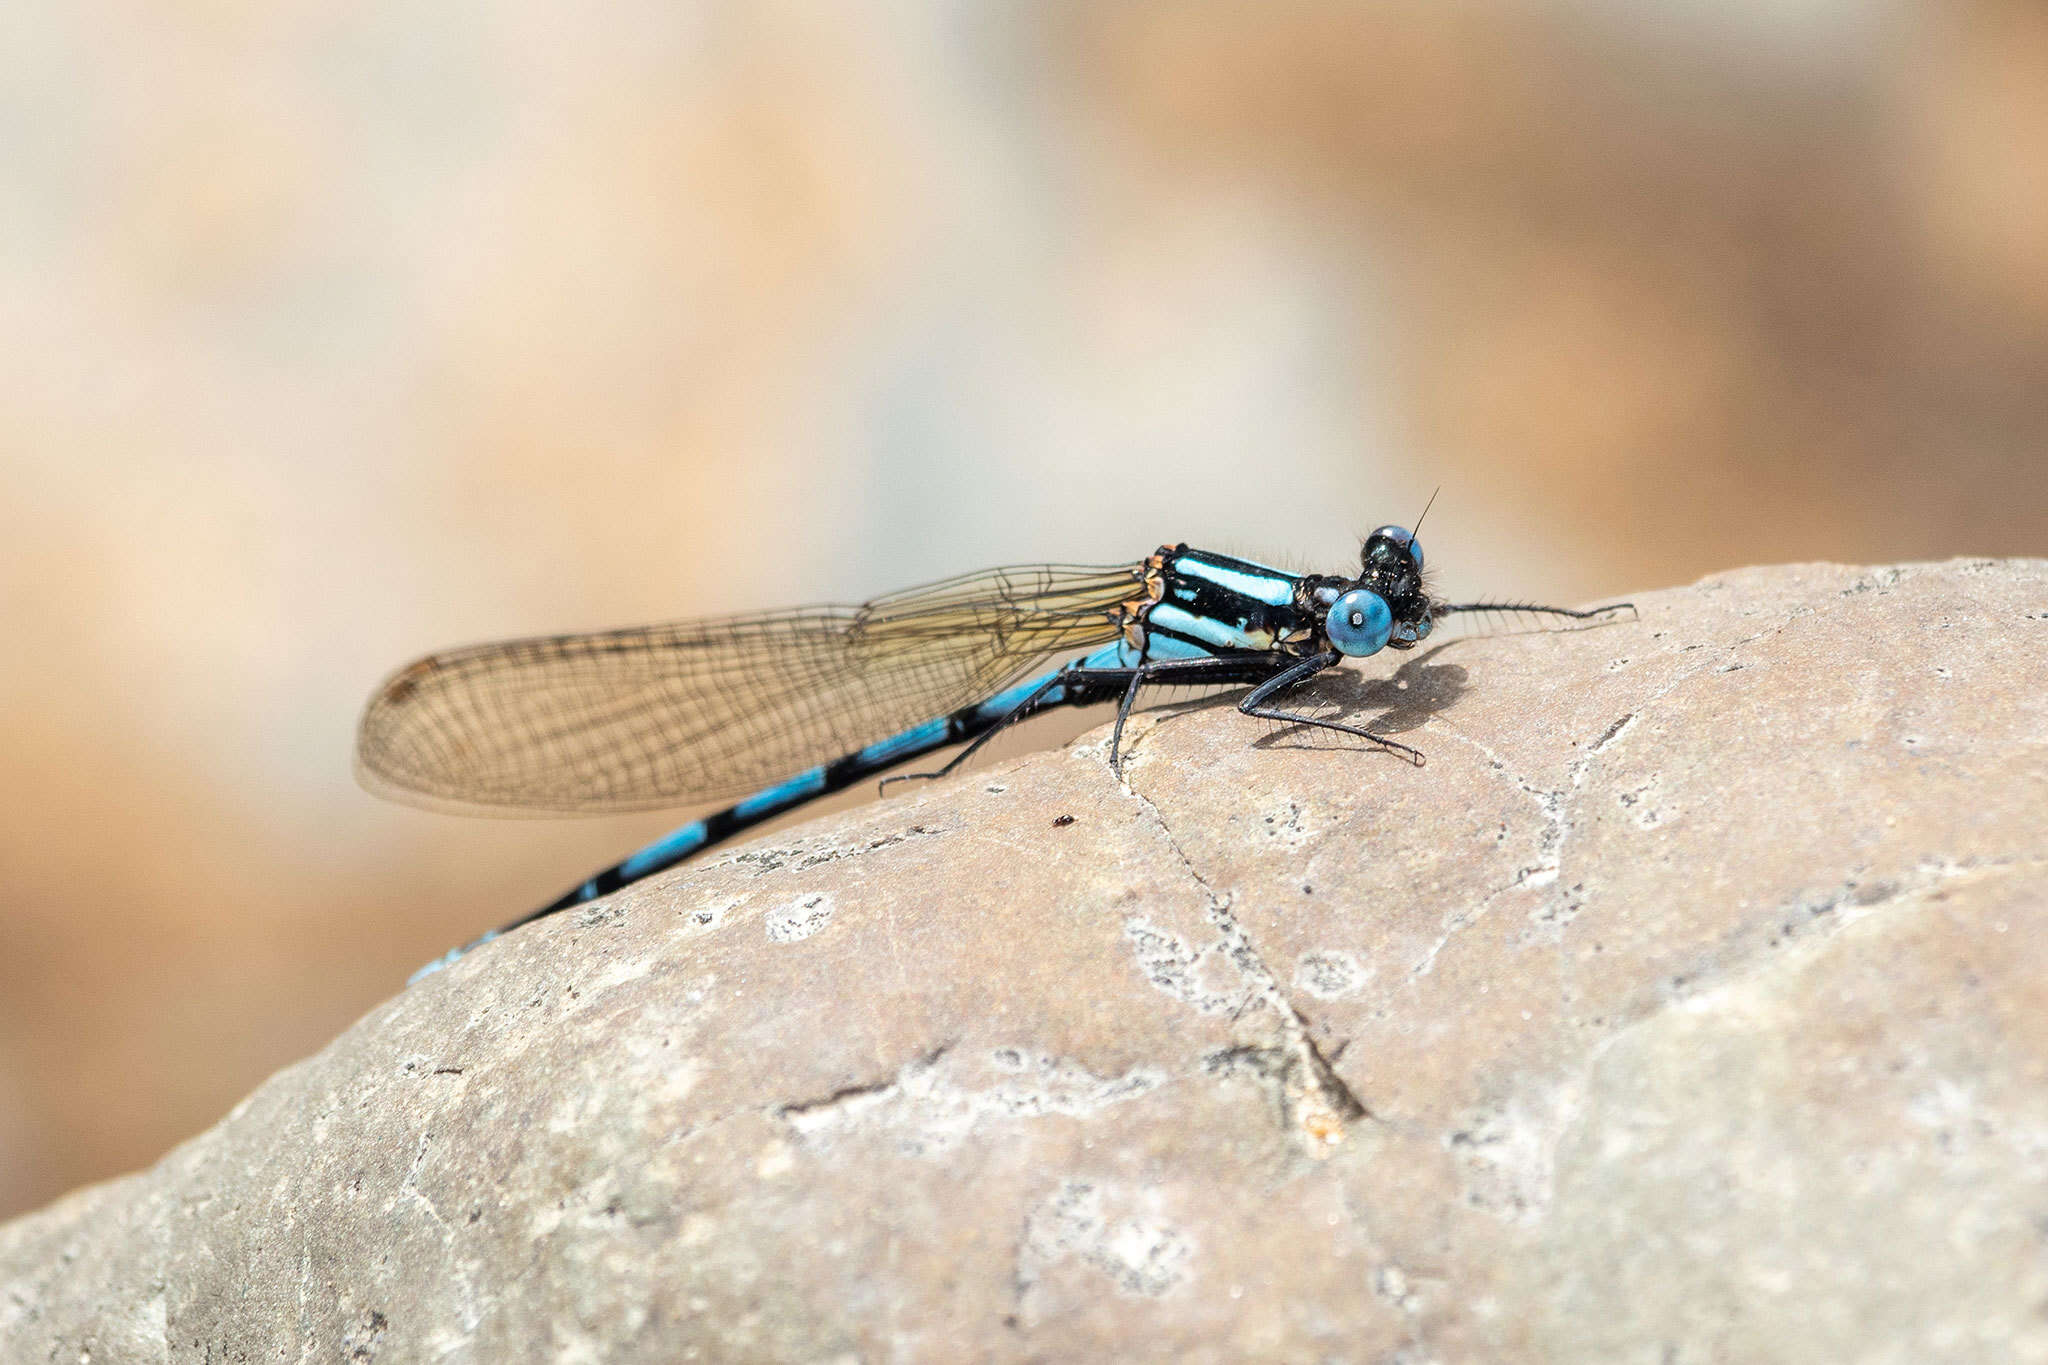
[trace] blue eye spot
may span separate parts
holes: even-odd
[[[1375,529],[1369,540],[1383,537],[1406,548],[1415,568],[1419,571],[1424,567],[1424,557],[1422,548],[1413,533],[1407,529],[1396,525],[1388,524]]]
[[[1344,655],[1359,657],[1374,654],[1386,646],[1392,631],[1392,614],[1385,600],[1378,593],[1359,587],[1344,594],[1332,605],[1325,619],[1325,630],[1333,646]]]

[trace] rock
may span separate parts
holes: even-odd
[[[1822,565],[1743,571],[1641,599],[1638,622],[1443,643],[1333,679],[1319,695],[1425,749],[1427,768],[1243,718],[1224,701],[1156,707],[1133,717],[1124,787],[1105,768],[1102,735],[734,848],[490,945],[390,1001],[148,1172],[84,1191],[0,1230],[0,1359],[647,1360],[2048,1361],[2048,562],[1966,562],[1866,570]]]

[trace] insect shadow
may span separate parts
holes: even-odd
[[[1469,687],[1468,671],[1462,665],[1431,662],[1436,650],[1403,663],[1393,674],[1371,678],[1349,669],[1329,670],[1296,697],[1290,708],[1321,716],[1341,715],[1376,734],[1400,734],[1417,729],[1433,716],[1452,708]],[[1333,732],[1280,723],[1274,731],[1251,742],[1257,749],[1286,748],[1370,747]]]
[[[1402,664],[1391,676],[1369,677],[1350,669],[1332,669],[1282,699],[1289,708],[1327,717],[1370,715],[1362,724],[1376,734],[1397,734],[1417,729],[1432,716],[1451,708],[1468,688],[1468,671],[1461,665],[1432,662],[1437,654],[1458,641],[1447,641]],[[1330,732],[1274,721],[1272,731],[1251,742],[1257,748],[1357,748],[1364,750],[1373,747]],[[1226,705],[1234,708],[1243,695],[1243,689],[1231,689],[1167,701],[1155,709],[1172,714],[1198,711]]]

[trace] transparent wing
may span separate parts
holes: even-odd
[[[987,697],[1050,655],[1113,640],[1125,606],[1143,599],[1143,565],[1110,568],[1037,565],[994,569],[876,599],[860,607],[826,607],[481,645],[428,656],[398,672],[372,697],[358,729],[357,768],[364,786],[397,799],[444,808],[589,813],[644,809],[740,795]]]

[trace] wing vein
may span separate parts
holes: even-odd
[[[875,599],[859,608],[827,607],[502,642],[431,654],[390,677],[371,700],[358,729],[357,770],[367,786],[403,801],[469,810],[589,813],[653,808],[737,796],[984,698],[1052,655],[1113,640],[1129,607],[1144,598],[1143,565],[1104,567],[1035,565],[994,569]]]

